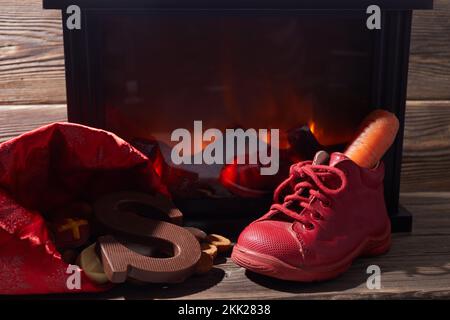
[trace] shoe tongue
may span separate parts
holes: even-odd
[[[331,154],[329,165],[334,167],[339,163],[345,160],[351,160],[344,154],[339,152],[335,152]]]
[[[335,155],[335,153],[332,154],[331,159],[329,154],[325,151],[321,151],[317,152],[313,160],[313,165],[331,165],[331,161],[333,161],[333,155]],[[331,174],[324,174],[326,175],[321,175],[319,179],[321,180],[327,185],[332,188],[336,188],[340,185],[339,181],[337,181],[335,176]]]
[[[324,165],[328,163],[328,161],[330,158],[329,154],[325,151],[321,150],[323,151],[318,151],[315,155],[313,161],[313,165]]]

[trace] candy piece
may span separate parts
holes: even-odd
[[[207,237],[207,234],[205,232],[200,229],[193,227],[183,227],[190,232],[195,236],[197,240],[202,241]]]
[[[216,246],[209,243],[201,243],[201,248],[202,252],[203,252],[209,255],[214,259],[216,258],[218,252],[218,248]]]
[[[83,219],[75,218],[66,218],[55,221],[53,224],[55,244],[57,248],[63,249],[72,248],[76,248],[82,246],[88,242],[90,234],[89,225],[88,221]]]
[[[63,232],[69,230],[72,232],[72,237],[73,235],[74,240],[80,240],[81,238],[80,227],[88,224],[87,220],[79,219],[75,220],[70,218],[69,219],[65,219],[65,224],[58,226],[57,231],[59,232]]]
[[[195,274],[200,275],[204,274],[210,271],[213,267],[213,258],[210,254],[203,252],[202,253],[200,259],[197,264],[195,270]]]
[[[105,273],[101,262],[96,252],[96,244],[94,243],[88,247],[83,250],[80,254],[78,264],[83,270],[87,277],[92,281],[98,284],[104,284],[108,282],[108,279]]]
[[[166,258],[147,257],[131,250],[112,236],[103,236],[98,239],[100,244],[102,260],[105,272],[109,280],[114,283],[123,283],[129,278],[150,283],[178,283],[183,281],[195,272],[195,267],[200,257],[201,253],[198,242],[192,234],[180,227],[166,222],[158,221],[148,222],[143,224],[147,230],[147,235],[140,234],[140,237],[145,237],[152,242],[152,238],[163,239],[179,250],[175,256]]]
[[[97,220],[116,236],[104,236],[99,238],[100,250],[105,272],[109,280],[114,283],[121,283],[130,278],[145,282],[162,283],[170,283],[181,282],[194,273],[196,265],[200,258],[201,254],[199,242],[190,232],[175,224],[147,218],[152,214],[147,214],[141,207],[147,207],[150,212],[156,204],[165,202],[165,206],[156,206],[159,212],[174,221],[181,222],[181,212],[172,205],[167,205],[171,200],[161,200],[155,201],[155,197],[140,193],[128,192],[122,192],[104,197],[95,203],[94,210]],[[136,238],[150,246],[157,247],[157,252],[166,252],[169,247],[175,252],[168,258],[146,256],[132,250],[126,246],[128,240],[118,240],[117,235],[121,235],[123,238],[132,240]]]
[[[356,139],[351,143],[344,154],[360,166],[366,168],[374,168],[394,141],[399,127],[399,122],[395,115],[384,110],[378,109],[370,113],[363,121]]]
[[[206,237],[205,241],[217,247],[219,253],[225,252],[229,250],[231,247],[231,241],[228,239],[220,235],[216,234],[210,234]]]

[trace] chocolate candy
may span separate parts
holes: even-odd
[[[98,284],[104,284],[108,282],[108,278],[104,272],[102,264],[96,252],[96,245],[95,243],[90,246],[84,249],[81,253],[78,259],[78,264],[82,269],[90,280]]]
[[[95,215],[100,223],[107,227],[115,236],[109,235],[98,238],[100,251],[105,273],[110,281],[114,283],[121,283],[126,281],[128,277],[144,282],[163,283],[179,282],[183,281],[195,271],[195,267],[200,258],[201,254],[199,243],[191,233],[183,228],[172,223],[180,224],[182,216],[181,212],[167,199],[160,196],[151,196],[143,193],[127,192],[122,192],[105,196],[96,202],[94,208]],[[172,250],[173,256],[166,258],[160,258],[144,256],[132,250],[125,245],[127,240],[149,245],[158,246],[164,250]],[[155,211],[164,214],[173,223],[147,218],[155,215]]]
[[[228,239],[220,235],[216,234],[210,234],[206,237],[205,241],[217,247],[219,253],[225,252],[229,250],[231,247],[231,241]]]
[[[90,234],[90,230],[88,221],[84,219],[74,218],[65,218],[57,220],[53,223],[54,239],[56,247],[60,249],[76,248],[82,246],[88,242]]]
[[[133,251],[137,253],[145,256],[154,257],[158,255],[158,251],[156,247],[154,246],[147,245],[133,242],[126,241],[126,247]]]

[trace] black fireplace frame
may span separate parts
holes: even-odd
[[[227,12],[247,14],[260,12],[277,14],[315,12],[335,14],[363,14],[368,5],[377,4],[382,10],[382,29],[374,31],[374,46],[372,98],[372,105],[389,106],[388,110],[396,114],[400,121],[400,130],[394,144],[384,157],[386,166],[385,189],[386,204],[391,218],[393,231],[412,231],[412,216],[399,205],[400,177],[401,167],[405,111],[412,11],[416,9],[433,9],[433,0],[382,0],[377,1],[355,0],[342,0],[338,1],[328,0],[218,0],[214,1],[200,0],[43,0],[44,9],[58,9],[62,11],[68,114],[69,121],[102,128],[103,124],[101,105],[96,88],[101,70],[95,63],[99,58],[95,43],[91,37],[92,31],[98,28],[98,15],[105,12],[150,13],[167,12],[184,14],[201,11],[206,14]],[[69,30],[64,26],[68,15],[65,9],[72,4],[78,5],[81,9],[82,26],[80,30]]]

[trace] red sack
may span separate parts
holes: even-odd
[[[137,190],[145,192],[165,192],[149,159],[126,142],[113,134],[105,131],[68,123],[55,123],[30,132],[0,144],[0,294],[33,294],[101,291],[109,288],[95,285],[81,271],[81,290],[68,290],[66,283],[70,274],[66,274],[68,265],[61,260],[61,256],[51,239],[45,221],[45,213],[79,198],[93,200],[102,194],[122,190]]]

